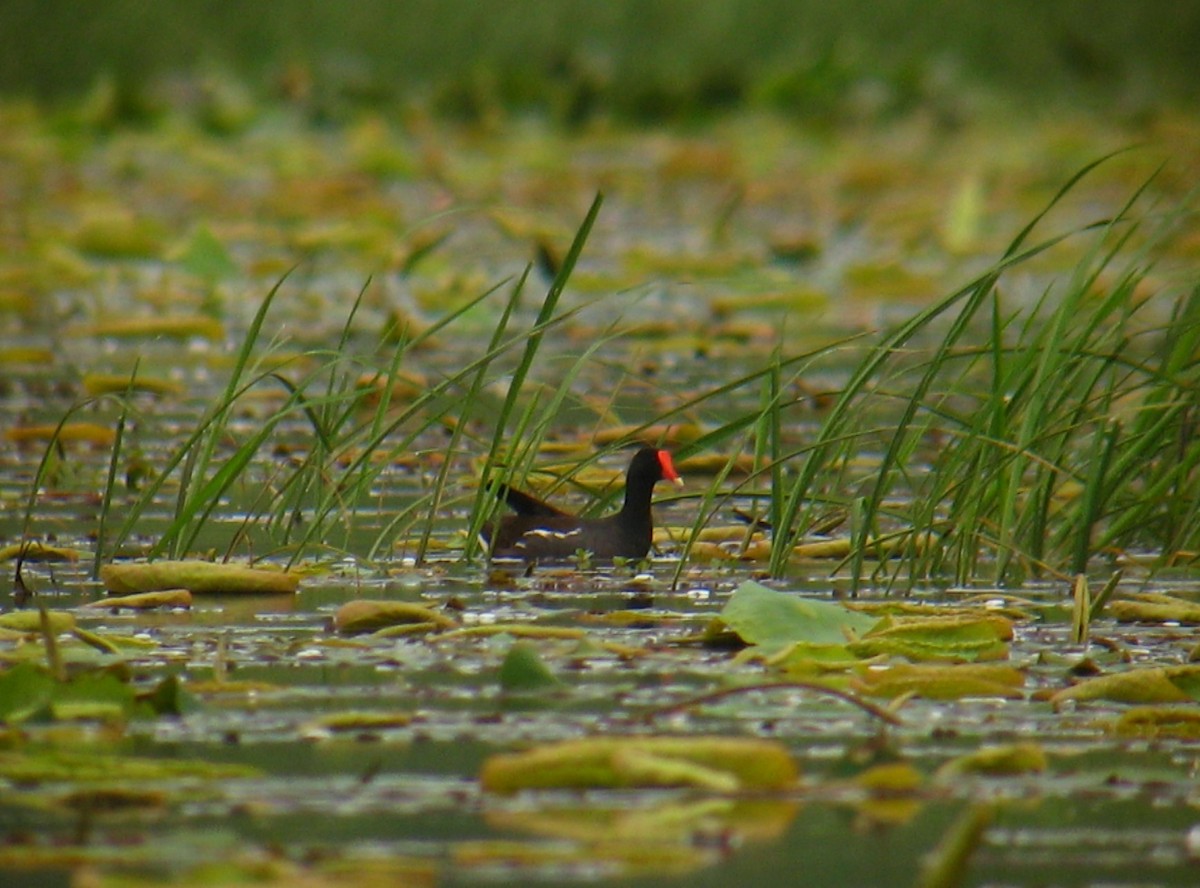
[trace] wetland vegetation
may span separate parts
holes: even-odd
[[[711,10],[669,39],[634,91],[638,38],[612,44],[620,3],[593,43],[525,59],[492,31],[490,63],[451,75],[417,54],[404,63],[421,88],[397,89],[395,64],[369,53],[353,78],[303,42],[254,62],[236,48],[257,25],[230,28],[227,63],[172,72],[153,50],[132,64],[18,84],[7,62],[0,105],[0,558],[0,868],[7,884],[735,884],[893,885],[1190,884],[1199,852],[1200,439],[1196,437],[1200,302],[1195,194],[1200,121],[1169,48],[1194,25],[1183,13],[1151,62],[1092,33],[1032,101],[1015,64],[924,53],[925,25],[877,56],[853,52],[854,39],[781,69],[787,26],[755,67],[744,60],[780,7],[757,3],[721,56],[695,51],[729,23]],[[655,548],[643,563],[540,565],[527,572],[488,563],[477,536],[498,511],[487,482],[508,480],[591,516],[615,509],[631,447],[668,447],[686,486],[657,489]],[[444,29],[475,22],[449,3]],[[1132,71],[1163,85],[1152,101]],[[205,33],[203,5],[183,14]]]

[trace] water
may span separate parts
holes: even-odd
[[[177,674],[199,705],[181,717],[24,721],[1,736],[8,751],[55,749],[253,767],[253,776],[145,780],[119,776],[105,787],[126,793],[102,800],[82,778],[0,783],[0,867],[9,885],[65,884],[71,872],[183,879],[215,865],[292,884],[302,878],[361,884],[366,873],[390,884],[911,885],[924,858],[974,806],[995,809],[969,861],[967,885],[1191,885],[1200,852],[1196,742],[1187,738],[1133,739],[1111,730],[1127,704],[1084,701],[1055,711],[1043,696],[1092,671],[1189,663],[1194,641],[1188,626],[1095,623],[1089,645],[1070,644],[1065,582],[954,589],[942,578],[921,579],[907,599],[946,607],[978,594],[1024,600],[1007,660],[1026,676],[1019,699],[907,700],[894,727],[837,698],[796,687],[739,694],[667,713],[673,705],[738,684],[772,679],[763,665],[693,641],[758,564],[688,565],[673,584],[680,547],[667,541],[645,577],[634,568],[538,570],[529,577],[496,575],[459,557],[480,467],[519,348],[492,368],[454,453],[448,425],[427,418],[463,395],[469,380],[381,442],[357,486],[343,473],[370,435],[347,436],[335,459],[306,462],[319,448],[316,415],[336,433],[372,425],[370,407],[345,411],[349,381],[390,367],[394,347],[378,336],[396,306],[431,317],[522,270],[538,237],[561,243],[577,225],[580,181],[556,203],[501,227],[435,182],[393,182],[379,191],[335,186],[357,178],[332,139],[309,144],[329,189],[283,221],[255,222],[251,196],[235,186],[239,224],[218,207],[230,184],[204,170],[205,144],[185,144],[179,164],[151,139],[124,136],[62,165],[104,198],[115,199],[105,169],[151,169],[121,196],[147,213],[169,207],[175,237],[190,236],[177,208],[193,198],[241,267],[231,280],[199,282],[174,260],[88,256],[74,243],[84,279],[71,282],[60,264],[38,306],[5,316],[0,353],[31,344],[49,355],[6,362],[0,384],[3,429],[72,417],[113,428],[122,408],[116,399],[85,400],[83,373],[130,370],[179,382],[181,394],[133,398],[103,535],[99,525],[112,448],[73,443],[45,458],[42,443],[0,445],[0,543],[30,535],[78,550],[77,563],[25,563],[21,580],[48,609],[70,611],[90,633],[140,643],[107,655],[66,634],[58,642],[72,674],[123,664],[139,691]],[[825,170],[810,183],[769,176],[744,224],[718,245],[706,227],[727,191],[685,181],[647,187],[636,143],[600,154],[613,193],[563,306],[566,311],[601,293],[604,299],[549,334],[531,377],[539,408],[561,394],[549,438],[573,449],[538,456],[537,466],[588,458],[593,430],[645,420],[761,367],[782,333],[788,355],[909,314],[920,298],[879,292],[838,299],[846,267],[864,256],[885,266],[921,225],[843,226],[835,209],[839,175]],[[187,553],[294,564],[305,576],[296,596],[197,598],[191,610],[142,614],[81,607],[105,596],[91,574],[93,556],[143,558],[175,520],[183,461],[117,545],[117,535],[141,494],[223,394],[234,357],[261,296],[306,249],[308,258],[283,288],[260,343],[292,386],[324,366],[202,523]],[[783,744],[804,773],[795,789],[729,797],[688,790],[561,791],[503,797],[483,792],[476,777],[490,754],[586,735],[645,732],[765,737]],[[497,676],[510,636],[337,637],[329,627],[338,606],[358,598],[419,602],[444,610],[469,627],[508,622],[582,630],[585,637],[534,641],[562,688],[530,697],[503,694]],[[497,319],[504,292],[401,362],[432,386],[480,355]],[[71,329],[115,316],[214,309],[227,326],[221,340],[121,339]],[[783,414],[788,446],[803,446],[859,353],[852,346],[793,380],[796,402]],[[287,402],[288,388],[268,377],[234,404],[226,430],[213,444],[209,478]],[[396,271],[391,220],[355,214],[381,205],[416,223],[452,206],[449,244],[409,272]],[[937,778],[938,768],[978,747],[1037,741],[1050,759],[1046,772]],[[771,259],[762,243],[803,204],[823,249],[810,268]],[[853,583],[833,562],[804,562],[776,586],[821,600],[844,599]],[[707,430],[762,403],[758,379],[700,403],[680,417]],[[907,761],[923,778],[915,791],[879,796],[852,782],[872,761]],[[656,510],[659,526],[690,527],[713,476],[691,474],[683,496],[665,495]],[[733,524],[732,509],[761,507],[765,482],[732,476],[709,524]],[[491,181],[514,204],[555,191],[545,171],[527,170]],[[931,250],[908,269],[959,280],[981,260]],[[0,663],[45,659],[36,635],[0,638]],[[439,473],[448,458],[447,490],[431,517],[429,559],[414,563]],[[527,329],[547,281],[536,271],[512,330]],[[1195,572],[1159,576],[1150,588],[1196,598]],[[371,269],[381,269],[343,340],[350,305]],[[763,297],[772,307],[726,317],[718,304]],[[73,219],[72,192],[61,182],[46,202]],[[859,601],[895,600],[900,591],[864,582]],[[330,490],[346,493],[300,549]],[[329,721],[354,712],[391,716],[386,724]],[[1018,295],[1041,292],[1042,270],[1012,285]],[[13,610],[20,593],[10,570],[0,607]],[[555,494],[570,507],[591,499],[566,484]],[[333,201],[349,229],[320,227]],[[1137,591],[1146,575],[1130,565],[1121,592]],[[601,339],[604,347],[580,366],[578,356]],[[491,174],[462,168],[460,185]],[[620,452],[600,464],[619,476]],[[396,395],[400,410],[422,391]]]

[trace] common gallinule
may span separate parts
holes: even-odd
[[[627,470],[624,503],[620,511],[602,518],[588,518],[571,515],[534,497],[503,484],[497,485],[496,491],[517,514],[503,517],[491,541],[491,556],[501,558],[520,558],[529,561],[566,559],[581,551],[588,551],[597,559],[626,558],[636,560],[643,558],[649,551],[652,541],[651,497],[654,486],[659,480],[667,479],[681,485],[682,480],[674,468],[669,451],[645,446],[634,455]]]

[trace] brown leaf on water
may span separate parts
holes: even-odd
[[[32,346],[9,346],[0,349],[0,366],[9,365],[49,365],[54,363],[54,353],[49,349]]]
[[[77,550],[64,547],[53,546],[39,541],[26,541],[28,542],[10,544],[0,548],[0,563],[20,558],[24,561],[31,562],[74,562],[80,558],[80,554]]]
[[[122,374],[89,373],[84,375],[82,383],[85,392],[90,395],[99,395],[109,393],[122,394],[129,391],[160,396],[179,394],[183,391],[183,386],[174,381],[142,376],[133,377]]]
[[[970,858],[981,843],[983,835],[994,818],[994,808],[990,805],[974,805],[965,815],[957,818],[922,864],[920,876],[916,884],[920,888],[957,888],[964,883],[965,872]]]
[[[937,538],[932,534],[925,533],[913,535],[905,533],[884,537],[868,539],[864,545],[867,556],[871,558],[884,558],[902,554],[911,546],[916,552],[923,552],[935,543]],[[853,545],[850,537],[839,537],[826,540],[815,540],[798,544],[793,548],[792,557],[798,559],[817,559],[846,558],[853,552]]]
[[[413,713],[401,711],[350,711],[325,714],[310,721],[301,729],[302,733],[317,731],[326,731],[336,733],[360,732],[401,728],[409,725],[413,719]]]
[[[492,636],[504,634],[519,638],[580,640],[587,637],[586,630],[573,627],[542,625],[526,623],[489,623],[449,629],[438,637],[442,640],[465,636]]]
[[[600,736],[539,746],[524,752],[491,756],[485,761],[480,779],[485,791],[509,793],[524,789],[694,786],[716,792],[731,792],[740,789],[781,789],[792,785],[798,777],[797,767],[786,747],[777,742],[753,738],[695,737]]]
[[[430,624],[434,627],[448,629],[458,626],[457,622],[443,613],[419,604],[397,601],[359,599],[343,604],[335,613],[333,624],[336,631],[345,634],[365,633],[403,624]]]
[[[110,447],[115,439],[115,433],[112,428],[89,422],[70,422],[61,424],[43,424],[13,427],[5,431],[5,436],[8,440],[21,444],[50,441],[55,439],[64,444],[79,443],[101,448]]]
[[[518,832],[577,843],[665,843],[692,844],[699,830],[707,833],[715,828],[742,841],[766,841],[779,839],[794,818],[798,807],[797,802],[772,799],[733,799],[708,796],[699,798],[671,799],[652,804],[602,806],[594,803],[515,810],[497,809],[484,811],[488,826],[505,833]]]
[[[881,655],[902,656],[912,660],[938,660],[956,662],[1000,659],[1007,656],[1009,643],[1013,636],[1012,622],[1004,617],[984,611],[975,612],[933,616],[885,617],[874,629],[849,645],[855,654],[864,657]]]
[[[723,471],[732,463],[731,473],[740,475],[749,474],[757,469],[755,455],[747,453],[728,455],[714,453],[691,456],[677,462],[676,467],[682,475],[714,475]]]
[[[990,604],[971,604],[966,601],[959,605],[952,605],[890,599],[875,601],[846,601],[845,606],[853,610],[881,617],[887,615],[906,617],[969,617],[973,618],[997,616],[1013,621],[1028,620],[1033,619],[1032,614],[1027,610],[1015,605],[1027,602],[1020,599],[1012,598],[1012,603],[1001,606],[994,606]]]
[[[1133,599],[1123,599],[1110,602],[1105,612],[1119,622],[1173,622],[1195,624],[1200,622],[1200,604],[1163,593],[1145,593]]]
[[[627,440],[633,442],[644,442],[651,445],[664,446],[677,446],[691,442],[699,438],[704,433],[699,426],[689,423],[673,423],[645,427],[626,425],[599,429],[594,433],[593,442],[597,445],[607,445]]]
[[[714,542],[699,541],[693,544],[689,552],[689,561],[696,563],[711,563],[738,560],[746,556],[739,554],[736,548],[730,548]]]
[[[936,779],[942,780],[963,774],[971,773],[992,776],[1012,776],[1045,771],[1048,765],[1046,753],[1040,744],[1033,742],[1018,743],[984,747],[947,761],[937,770]]]
[[[924,781],[924,776],[910,762],[897,761],[873,765],[851,778],[850,783],[875,795],[885,796],[910,795],[920,789]]]
[[[942,665],[897,663],[884,668],[872,668],[862,671],[850,684],[862,693],[875,696],[895,697],[905,694],[914,694],[930,699],[949,700],[967,697],[988,697],[1021,698],[1026,676],[1019,670],[1003,664],[966,664]]]
[[[135,213],[131,208],[106,204],[83,207],[82,217],[72,237],[74,246],[81,252],[103,258],[156,258],[162,252],[164,232],[157,223],[147,216]]]
[[[126,339],[131,338],[169,337],[181,339],[202,338],[215,342],[221,341],[224,337],[224,326],[218,319],[205,315],[155,315],[109,319],[74,331],[81,335]]]
[[[151,609],[161,607],[169,607],[190,608],[192,604],[192,593],[186,589],[168,589],[120,596],[114,596],[85,603],[81,606],[87,608],[112,608]]]
[[[1119,735],[1149,738],[1174,738],[1194,740],[1200,738],[1200,711],[1191,706],[1139,706],[1131,709],[1107,724],[1108,730]]]
[[[711,850],[690,845],[619,841],[598,842],[581,847],[573,844],[502,840],[475,840],[454,843],[450,856],[453,866],[467,869],[478,868],[486,873],[507,872],[520,873],[528,870],[556,872],[583,871],[661,877],[665,875],[680,877],[714,862]]]
[[[146,562],[117,562],[101,566],[99,577],[111,594],[129,594],[177,589],[186,589],[194,594],[217,593],[266,594],[295,593],[299,584],[299,575],[277,570],[252,567],[239,564],[218,563],[196,560]]]
[[[382,373],[364,373],[356,380],[355,387],[361,394],[361,403],[365,406],[379,405],[385,394],[392,405],[405,406],[425,392],[429,385],[428,379],[424,374],[408,371],[400,371],[393,375]]]
[[[1200,665],[1137,668],[1096,677],[1051,694],[1050,701],[1055,707],[1067,701],[1104,700],[1114,702],[1148,704],[1193,702],[1200,698]]]
[[[122,811],[140,809],[155,809],[165,807],[169,800],[168,794],[164,790],[129,787],[109,786],[111,787],[88,787],[71,792],[58,799],[58,803],[66,807],[90,813]]]

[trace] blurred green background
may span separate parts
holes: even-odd
[[[446,115],[477,118],[492,109],[538,109],[571,124],[603,115],[635,120],[681,119],[740,104],[763,105],[812,119],[859,119],[930,105],[951,115],[971,112],[963,100],[1066,103],[1128,113],[1195,101],[1200,91],[1196,60],[1200,39],[1200,4],[1191,0],[965,0],[888,0],[701,2],[682,0],[401,0],[226,2],[218,0],[5,0],[0,6],[0,92],[51,101],[81,96],[103,79],[124,95],[129,115],[186,97],[189,86],[215,76],[237,84],[251,97],[302,99],[316,116],[335,116],[366,105],[388,108],[418,102]]]

